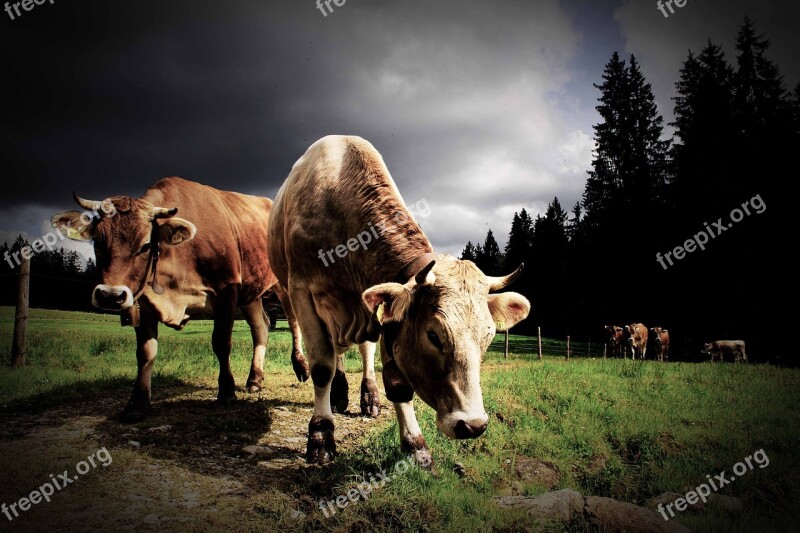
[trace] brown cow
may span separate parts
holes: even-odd
[[[87,211],[61,212],[52,218],[53,226],[63,230],[72,240],[93,241],[100,281],[92,292],[92,304],[99,308],[123,313],[123,322],[134,326],[136,331],[138,373],[131,397],[121,416],[124,421],[137,422],[145,417],[151,397],[151,375],[156,355],[159,322],[178,330],[183,328],[193,315],[210,311],[214,320],[212,345],[220,365],[218,400],[235,399],[235,386],[229,363],[233,322],[237,307],[241,309],[251,329],[254,351],[247,387],[252,392],[263,387],[263,365],[269,329],[261,298],[272,287],[282,301],[293,334],[299,332],[290,304],[271,270],[266,252],[268,218],[272,203],[270,199],[223,191],[175,177],[159,180],[140,198],[116,196],[99,203],[75,197],[76,202]],[[297,334],[294,339],[292,359],[294,369],[301,382],[308,378],[308,370]]]
[[[641,323],[635,323],[630,325],[626,325],[628,343],[631,349],[632,359],[636,359],[637,354],[641,359],[645,359],[647,346],[648,335],[648,331],[645,325]]]
[[[509,328],[527,316],[531,304],[517,293],[489,294],[505,287],[519,275],[521,267],[509,276],[498,278],[486,276],[472,262],[433,252],[433,247],[407,209],[379,153],[370,143],[358,137],[328,136],[314,143],[296,163],[277,195],[270,218],[269,257],[276,276],[288,292],[306,342],[315,390],[315,407],[309,426],[307,461],[322,464],[330,461],[335,453],[334,426],[329,397],[337,356],[353,344],[380,341],[386,397],[393,402],[398,418],[402,446],[422,465],[430,464],[431,456],[415,416],[412,401],[415,392],[436,411],[436,427],[449,438],[476,438],[484,432],[488,424],[480,386],[480,362],[495,333],[497,321]]]
[[[654,342],[658,360],[663,362],[667,360],[668,356],[670,341],[669,333],[667,329],[659,327],[655,327],[650,329],[654,334]]]
[[[606,348],[611,354],[614,357],[619,357],[622,353],[624,334],[623,328],[615,325],[606,325],[605,330],[607,335]]]
[[[745,342],[742,340],[729,341],[731,340],[721,340],[705,344],[701,353],[710,354],[712,362],[719,361],[724,362],[726,356],[730,356],[731,360],[737,363],[747,363],[748,359],[745,349]]]

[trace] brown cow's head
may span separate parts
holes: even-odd
[[[448,255],[440,255],[405,283],[382,283],[363,292],[363,299],[368,309],[374,314],[383,303],[383,339],[390,359],[384,366],[384,381],[389,399],[395,401],[409,401],[414,391],[429,405],[435,409],[438,429],[450,438],[476,438],[484,432],[489,421],[484,408],[480,383],[480,363],[498,328],[508,329],[528,316],[530,305],[529,301],[518,293],[489,294],[505,287],[520,274],[522,266],[509,276],[498,278],[485,276],[471,261],[458,260]]]
[[[667,330],[661,327],[654,327],[649,329],[654,333],[655,338],[655,342],[660,345],[662,342],[662,336],[666,334]]]
[[[617,344],[621,342],[623,335],[623,328],[613,325],[606,325],[605,330],[608,336],[608,342],[612,344]]]
[[[706,354],[711,353],[713,347],[713,343],[706,343],[705,342],[704,347],[701,351],[701,353]]]
[[[76,202],[86,210],[82,213],[77,211],[62,212],[53,216],[51,220],[53,226],[72,239],[82,241],[93,241],[97,266],[102,281],[93,289],[92,302],[95,307],[111,311],[123,311],[132,307],[139,296],[161,290],[154,281],[154,264],[157,260],[157,251],[192,239],[196,233],[196,227],[191,222],[174,216],[178,209],[158,207],[144,200],[121,196],[115,197],[99,202],[85,200],[75,195]]]

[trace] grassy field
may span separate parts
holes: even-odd
[[[78,444],[62,441],[60,451],[32,444],[78,434],[115,454],[113,467],[70,488],[77,498],[116,498],[114,486],[152,464],[171,473],[166,477],[210,493],[216,517],[188,529],[201,530],[228,516],[237,523],[229,527],[255,531],[270,527],[307,530],[519,530],[532,526],[525,514],[497,508],[491,498],[499,494],[540,494],[547,488],[519,477],[514,465],[530,457],[553,464],[559,474],[554,489],[570,488],[586,495],[606,496],[638,504],[667,490],[682,494],[763,448],[770,464],[743,475],[720,492],[743,499],[744,511],[735,515],[711,508],[705,514],[680,513],[676,520],[696,531],[780,531],[797,529],[800,488],[800,371],[759,365],[661,363],[579,358],[563,361],[563,344],[547,340],[543,362],[529,354],[530,339],[511,336],[511,358],[503,359],[501,337],[496,338],[484,362],[482,384],[491,426],[482,437],[473,441],[451,441],[436,432],[433,411],[417,401],[418,418],[435,460],[433,472],[411,469],[362,500],[326,519],[316,502],[341,495],[374,472],[402,461],[393,409],[386,407],[377,421],[337,415],[337,437],[342,430],[338,460],[329,467],[306,467],[298,458],[313,396],[310,384],[296,384],[289,360],[290,336],[282,322],[271,336],[266,362],[267,388],[255,396],[240,391],[237,406],[225,409],[213,406],[218,365],[210,347],[211,322],[195,320],[181,333],[162,328],[154,378],[154,417],[134,427],[118,424],[112,417],[125,401],[135,375],[132,328],[120,328],[117,316],[35,310],[31,311],[28,367],[21,369],[0,368],[0,467],[9,480],[1,484],[0,497],[8,503],[35,486],[17,487],[19,478],[46,481],[47,474],[74,464],[81,454],[63,452]],[[248,444],[273,442],[291,432],[281,471],[242,456],[240,449]],[[239,387],[245,384],[251,353],[249,330],[244,322],[236,322],[232,366]],[[69,525],[67,514],[83,507],[66,503],[41,505],[17,520],[54,520]],[[352,408],[357,409],[360,361],[356,350],[346,356]],[[0,307],[0,349],[9,354],[14,310]],[[204,504],[183,512],[179,504],[174,517],[203,515]],[[173,433],[164,437],[147,431],[159,424],[171,424]],[[564,530],[583,531],[591,527],[581,521],[563,525]],[[138,433],[141,447],[127,447],[131,432]],[[226,488],[237,477],[245,489]],[[81,432],[84,423],[93,425],[90,432]],[[204,459],[205,449],[216,451]]]

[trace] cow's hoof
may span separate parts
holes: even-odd
[[[137,406],[133,406],[129,404],[129,405],[125,407],[119,417],[120,422],[129,424],[141,422],[145,420],[147,416],[148,407]]]
[[[334,412],[343,413],[347,410],[348,402],[349,386],[344,372],[337,369],[331,384],[330,400],[331,408]]]
[[[306,458],[308,463],[322,465],[330,463],[334,458],[336,454],[336,446],[334,436],[334,425],[332,419],[317,417],[313,417],[309,425],[309,434],[307,446]]]
[[[293,369],[295,373],[297,378],[299,382],[304,382],[308,380],[310,376],[310,370],[306,358],[301,354],[293,353],[291,358]]]
[[[251,369],[250,373],[246,382],[246,390],[251,393],[254,393],[262,390],[263,383],[264,381],[263,372],[257,372]]]
[[[236,395],[234,391],[224,392],[220,390],[218,393],[217,402],[222,405],[227,405],[236,401]]]
[[[430,470],[433,466],[433,461],[431,453],[428,449],[421,449],[412,451],[411,457],[413,461],[418,467],[426,470]]]
[[[379,416],[381,405],[377,386],[374,380],[362,379],[361,387],[360,404],[361,412],[362,416],[377,418]]]

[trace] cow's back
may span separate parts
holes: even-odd
[[[164,247],[162,253],[175,254],[180,268],[186,268],[186,275],[195,272],[201,279],[203,284],[216,291],[233,284],[239,286],[239,299],[242,305],[262,295],[276,280],[271,271],[267,255],[267,234],[271,204],[270,199],[220,190],[176,177],[161,179],[145,192],[144,198],[158,206],[178,208],[178,216],[187,219],[197,227],[197,233],[190,246]]]
[[[269,239],[269,256],[272,267],[279,281],[287,287],[302,288],[313,295],[318,314],[325,321],[333,341],[339,343],[337,350],[361,339],[375,340],[375,326],[361,301],[361,292],[376,284],[393,280],[403,267],[421,254],[433,251],[432,246],[407,209],[380,155],[370,143],[358,137],[344,136],[327,136],[314,143],[296,163],[276,196],[271,213]],[[378,236],[381,226],[385,230],[367,246],[348,251],[343,257],[332,254],[323,260],[326,252],[334,250],[362,232],[374,230],[373,236]]]

